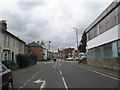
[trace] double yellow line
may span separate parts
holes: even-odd
[[[108,77],[112,79],[120,81],[119,76],[108,73],[104,73],[94,70],[92,70],[92,69],[81,66],[80,67],[82,68],[95,73]]]

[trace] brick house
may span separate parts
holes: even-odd
[[[75,49],[70,47],[71,48],[66,48],[63,50],[63,54],[64,58],[73,57],[73,53]]]
[[[40,42],[35,43],[37,42],[32,42],[28,44],[27,49],[29,46],[29,50],[28,51],[36,55],[38,60],[43,60],[43,47],[38,43]]]

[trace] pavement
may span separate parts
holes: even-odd
[[[54,61],[47,62],[38,62],[37,64],[27,68],[19,69],[15,71],[13,71],[14,89],[18,90],[29,89],[45,90],[48,89],[55,89],[70,90],[74,88],[79,89],[91,89],[95,88],[96,89],[101,88],[102,90],[108,88],[114,90],[118,90],[120,84],[119,82],[120,80],[119,75],[117,71],[101,68],[92,66],[85,64],[77,64],[77,62],[75,61],[66,61],[61,60],[61,61],[52,62]]]

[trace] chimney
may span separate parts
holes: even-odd
[[[39,41],[37,41],[37,44],[39,44]]]
[[[0,24],[0,26],[2,27],[2,30],[7,30],[7,24],[5,20],[4,20],[0,21],[1,26]]]

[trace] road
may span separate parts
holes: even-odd
[[[103,69],[98,68],[87,65],[78,65],[77,62],[69,61],[71,62],[63,61],[51,62],[53,61],[49,62],[45,62],[41,63],[39,62],[35,65],[31,66],[27,68],[21,69],[14,71],[13,70],[14,87],[15,89],[20,90],[28,88],[36,89],[41,90],[47,88],[62,88],[63,90],[67,90],[73,88],[111,88],[110,90],[112,89],[115,90],[115,88],[118,88],[119,84],[118,72],[109,70]]]

